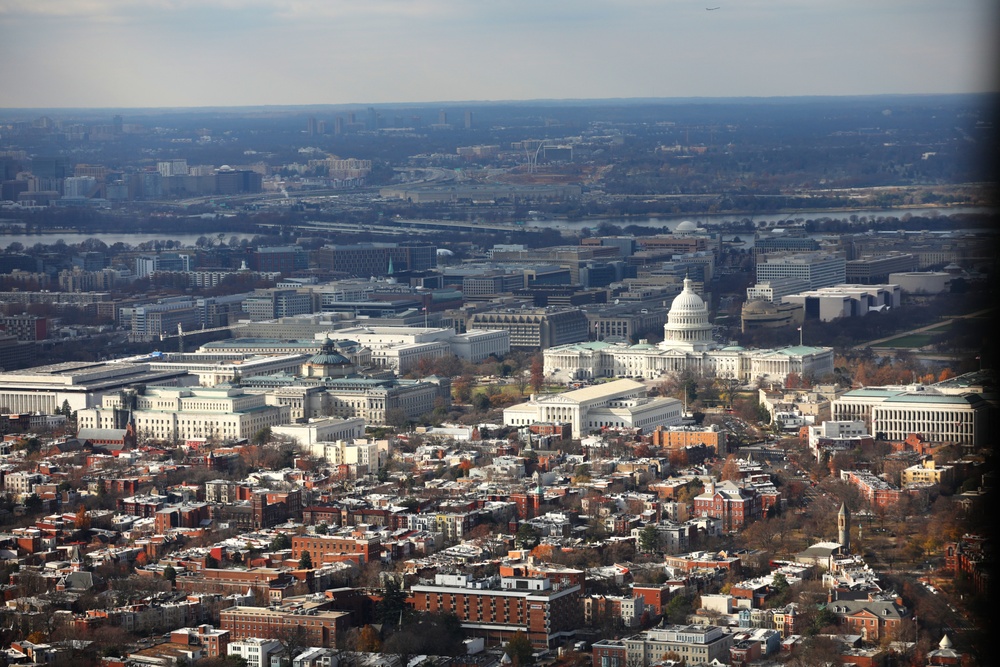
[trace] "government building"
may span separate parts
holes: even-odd
[[[606,428],[640,428],[646,433],[660,426],[671,426],[680,424],[682,419],[682,406],[679,400],[671,398],[647,398],[647,387],[640,382],[624,379],[559,394],[534,396],[527,402],[504,409],[504,425],[526,427],[536,423],[560,423],[572,425],[572,438],[578,438],[591,431]]]
[[[985,446],[996,422],[997,409],[978,392],[949,389],[943,382],[938,385],[920,385],[869,387],[848,391],[832,403],[833,420],[860,420],[869,425],[870,432],[878,438],[894,441],[903,441],[911,434],[918,434],[931,444],[954,444],[969,448]]]
[[[79,429],[116,429],[122,413],[130,411],[137,431],[142,437],[168,441],[207,439],[232,440],[251,437],[263,428],[288,423],[290,419],[289,408],[282,406],[268,405],[264,396],[247,393],[240,387],[221,385],[212,388],[196,387],[183,388],[150,386],[134,391],[134,406],[123,405],[121,394],[106,394],[100,407],[78,410],[77,415]]]
[[[683,291],[672,301],[664,331],[664,341],[656,346],[642,341],[637,345],[597,341],[559,346],[544,351],[544,371],[546,376],[558,381],[612,377],[635,377],[654,379],[666,373],[678,373],[688,371],[700,376],[733,378],[747,385],[757,380],[782,381],[792,373],[817,379],[833,372],[833,348],[798,345],[786,348],[749,350],[739,346],[721,346],[714,342],[706,304],[693,290],[691,279],[685,278]]]

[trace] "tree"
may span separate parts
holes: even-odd
[[[265,426],[257,431],[252,437],[251,442],[255,445],[262,446],[271,440],[272,434],[270,426]]]
[[[377,652],[381,650],[382,643],[378,633],[373,626],[369,625],[364,626],[358,631],[356,645],[356,650],[360,652]]]
[[[473,396],[472,403],[473,407],[476,411],[483,412],[490,410],[492,404],[488,395],[484,392],[478,392]]]
[[[520,548],[531,548],[538,545],[539,537],[536,530],[529,523],[522,523],[519,527],[515,536],[515,544]]]
[[[533,357],[530,368],[530,382],[533,389],[536,393],[540,392],[544,382],[544,368],[542,355],[538,354]]]
[[[272,541],[270,547],[270,551],[283,551],[291,548],[291,541],[287,534],[279,533]]]
[[[659,533],[655,525],[651,523],[646,525],[639,533],[639,547],[641,551],[648,553],[653,553],[659,548]]]
[[[76,512],[74,520],[74,527],[78,530],[88,530],[91,525],[90,517],[88,516],[86,506],[81,505]]]
[[[406,600],[407,596],[406,593],[395,579],[391,579],[386,583],[384,595],[376,607],[376,615],[383,627],[396,627],[401,624],[401,620],[404,616],[407,609]]]
[[[174,567],[167,565],[163,570],[163,578],[170,582],[173,584],[176,580],[176,571]]]
[[[409,420],[405,412],[402,408],[389,408],[385,414],[385,423],[390,426],[397,429],[401,429],[408,424]]]
[[[675,595],[664,608],[664,613],[670,623],[679,624],[683,624],[687,623],[687,618],[693,610],[693,597],[685,595]]]
[[[308,647],[310,643],[309,631],[305,626],[299,625],[282,625],[273,631],[274,635],[274,639],[280,643],[282,648],[281,652],[285,659],[285,664],[291,664],[293,659],[301,653],[302,649]]]
[[[303,551],[300,560],[300,569],[312,569],[313,565],[310,553],[309,551]]]
[[[732,481],[737,482],[742,479],[742,476],[738,462],[734,454],[730,454],[727,458],[720,473],[720,479],[723,481]]]
[[[515,667],[526,667],[534,663],[533,655],[534,651],[533,647],[529,639],[522,631],[517,631],[511,638],[505,646],[504,651],[510,659]]]

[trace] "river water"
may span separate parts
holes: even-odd
[[[530,227],[545,227],[574,232],[587,228],[595,231],[600,224],[606,223],[623,228],[630,225],[657,229],[666,228],[672,231],[683,221],[689,220],[704,228],[750,219],[755,226],[762,222],[775,227],[785,222],[792,224],[797,220],[846,219],[853,215],[870,218],[887,217],[901,218],[908,213],[914,216],[941,216],[963,214],[982,214],[996,211],[985,207],[959,207],[949,208],[931,207],[927,208],[876,209],[864,210],[818,210],[806,212],[765,214],[752,216],[733,214],[637,218],[594,218],[583,220],[536,220],[525,223]],[[204,237],[218,244],[217,233],[90,233],[56,232],[39,234],[0,234],[0,248],[5,248],[16,241],[28,248],[37,243],[50,245],[61,239],[68,245],[78,244],[88,239],[97,238],[109,245],[120,242],[133,246],[156,240],[170,240],[179,241],[186,246],[194,246],[199,238]],[[233,235],[239,239],[250,239],[256,234],[232,233],[227,232],[223,237],[226,244]],[[733,234],[752,245],[753,233],[746,232]],[[730,240],[732,236],[726,235],[723,240]]]
[[[955,207],[951,208],[937,207],[917,207],[909,208],[850,210],[824,210],[820,209],[802,212],[761,214],[757,215],[729,214],[694,215],[621,218],[593,218],[581,220],[540,220],[526,222],[527,226],[547,227],[577,231],[586,228],[594,230],[603,222],[623,228],[630,225],[659,229],[665,227],[672,231],[684,221],[692,221],[700,227],[708,228],[727,223],[738,223],[748,218],[756,226],[763,222],[769,227],[777,227],[784,223],[793,224],[797,221],[827,219],[848,219],[852,216],[872,218],[896,217],[901,218],[907,214],[917,217],[935,217],[966,214],[979,214],[996,213],[996,210],[985,207]]]

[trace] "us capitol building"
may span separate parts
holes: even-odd
[[[706,303],[692,290],[692,281],[686,277],[683,290],[672,302],[664,329],[664,341],[656,346],[643,341],[636,345],[603,341],[571,344],[548,349],[544,353],[544,373],[555,380],[567,381],[608,377],[630,377],[654,379],[664,374],[688,371],[701,376],[737,379],[745,385],[759,380],[782,381],[791,373],[818,379],[833,372],[833,349],[828,347],[794,346],[776,349],[761,349],[749,350],[739,346],[722,346],[714,343]]]

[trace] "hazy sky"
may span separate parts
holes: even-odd
[[[0,107],[107,107],[320,104],[629,97],[764,96],[974,92],[996,90],[996,0],[350,0],[0,0]]]

